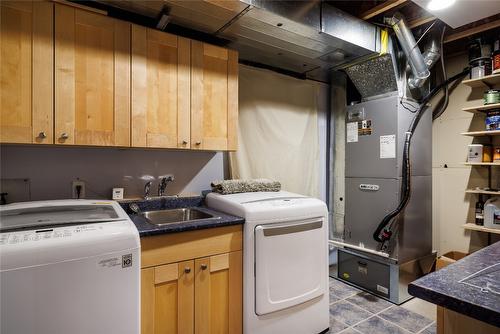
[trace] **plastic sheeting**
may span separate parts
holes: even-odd
[[[315,197],[319,197],[319,170],[320,152],[318,132],[318,100],[321,88],[318,84],[310,81],[300,80],[281,75],[268,71],[240,65],[239,72],[239,150],[230,154],[230,167],[231,177],[244,179],[259,178],[273,179],[281,182],[283,190],[294,192]]]

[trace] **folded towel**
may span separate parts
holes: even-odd
[[[215,181],[211,183],[212,191],[222,194],[228,194],[250,192],[276,192],[281,190],[281,186],[280,182],[266,179],[259,179],[243,180],[237,179],[235,180],[231,180]]]

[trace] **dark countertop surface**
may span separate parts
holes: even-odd
[[[203,196],[194,196],[192,197],[167,197],[136,201],[123,201],[120,204],[128,214],[138,229],[140,237],[144,237],[171,233],[175,233],[202,229],[219,227],[232,225],[243,224],[245,219],[230,215],[217,211],[211,209],[203,206]],[[145,217],[134,214],[128,206],[132,203],[136,203],[143,212],[148,211],[181,208],[192,208],[194,207],[200,211],[208,213],[213,215],[218,218],[210,218],[160,226],[148,223]]]
[[[485,322],[500,328],[500,241],[496,243],[480,250],[458,261],[413,282],[409,285],[408,290],[411,295]],[[491,290],[485,289],[479,287],[489,287]]]

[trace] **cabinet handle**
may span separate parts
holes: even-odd
[[[185,273],[188,274],[191,272],[191,268],[190,267],[186,267],[184,270]]]
[[[182,143],[184,145],[188,144],[189,143],[185,140],[183,140]]]
[[[208,266],[206,264],[202,264],[201,267],[202,270],[206,270]]]
[[[68,134],[64,132],[64,133],[61,134],[60,138],[63,139],[68,139],[69,137],[69,135]]]
[[[39,133],[38,137],[43,139],[44,138],[48,137],[47,136],[46,133],[42,131],[42,132]]]
[[[201,145],[201,141],[198,141],[194,144],[198,146]]]

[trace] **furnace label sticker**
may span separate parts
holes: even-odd
[[[396,136],[394,135],[386,135],[384,136],[380,136],[380,159],[383,159],[396,158]]]
[[[358,121],[358,136],[372,135],[372,121],[370,120],[361,120],[363,121]]]
[[[347,143],[358,142],[358,122],[350,122],[348,123],[347,124],[347,137],[346,139]]]

